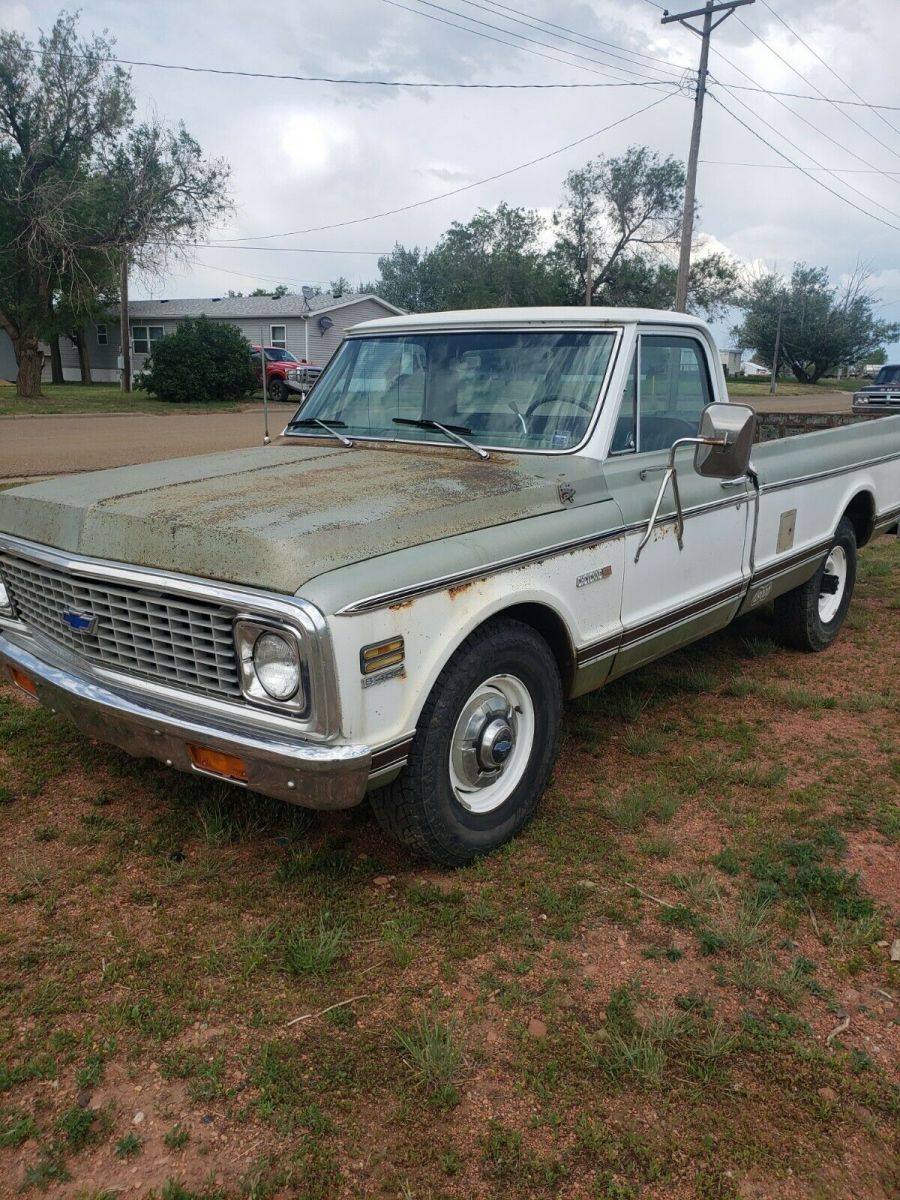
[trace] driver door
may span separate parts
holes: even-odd
[[[640,333],[623,394],[605,472],[607,482],[622,511],[626,527],[624,579],[621,615],[624,636],[609,678],[613,678],[726,625],[736,611],[750,571],[745,558],[751,500],[747,478],[726,481],[704,478],[694,472],[691,446],[675,452],[685,522],[682,550],[677,546],[673,492],[668,488],[653,534],[635,562],[667,464],[669,450],[675,439],[696,436],[703,408],[714,399],[708,344],[698,335],[660,331]]]

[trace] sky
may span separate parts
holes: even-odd
[[[630,86],[518,90],[406,89],[207,75],[135,65],[131,77],[140,112],[185,125],[208,153],[231,162],[234,211],[204,246],[162,278],[133,280],[133,297],[213,296],[278,283],[323,287],[342,274],[355,284],[377,278],[377,257],[397,243],[433,245],[450,223],[502,202],[550,213],[560,202],[564,175],[597,154],[616,154],[637,143],[686,159],[693,103],[682,70],[696,68],[700,40],[679,24],[660,25],[661,6],[648,0],[356,0],[295,0],[262,9],[246,0],[158,0],[147,6],[124,0],[81,0],[82,30],[109,30],[120,58],[273,74],[470,83],[624,83]],[[895,65],[900,25],[899,0],[758,0],[737,10],[714,34],[698,179],[699,236],[748,264],[787,272],[795,260],[827,267],[835,281],[863,263],[885,318],[900,320],[900,85]],[[33,36],[53,23],[59,5],[41,0],[0,0],[0,25]],[[582,139],[588,139],[534,165],[407,212],[359,221],[485,179]],[[890,112],[732,89],[735,85],[898,107]],[[789,166],[772,147],[811,170],[812,178]],[[647,77],[671,81],[651,88]],[[728,323],[716,330],[727,343]],[[797,41],[778,15],[807,43]]]

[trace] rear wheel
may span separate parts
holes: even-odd
[[[847,613],[855,585],[857,562],[857,548],[854,527],[845,517],[839,524],[834,540],[825,560],[810,580],[775,600],[775,618],[778,635],[785,644],[794,648],[816,652],[826,649],[838,635]]]
[[[287,391],[283,380],[277,376],[268,381],[268,395],[270,400],[277,403],[284,401],[286,399]]]
[[[448,866],[460,866],[500,846],[518,833],[528,821],[548,783],[558,749],[562,706],[562,688],[557,664],[547,644],[530,627],[512,619],[499,619],[474,632],[462,645],[440,675],[423,710],[406,767],[395,782],[370,797],[379,823],[392,837]]]

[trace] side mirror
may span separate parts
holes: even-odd
[[[726,403],[712,403],[704,409],[701,417],[698,436],[705,441],[696,445],[694,456],[694,469],[700,476],[723,479],[732,479],[746,474],[749,467],[756,426],[756,413],[748,406]]]
[[[676,452],[686,445],[694,445],[694,468],[701,476],[724,479],[734,479],[749,472],[756,419],[754,411],[746,406],[715,402],[703,409],[698,436],[677,439],[670,448],[668,462],[645,533],[637,548],[634,562],[638,562],[642,551],[650,539],[667,489],[671,482],[676,515],[676,538],[679,550],[683,549],[684,523],[675,462]]]

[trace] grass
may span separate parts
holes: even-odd
[[[804,384],[792,379],[778,379],[777,396],[811,395],[820,392],[831,392],[835,391],[850,392],[858,391],[867,381],[860,378],[832,378],[821,379],[817,384]],[[730,397],[751,396],[769,397],[769,378],[730,378],[727,382],[727,390]]]
[[[76,382],[57,385],[46,383],[42,385],[42,396],[34,400],[25,400],[17,398],[14,385],[0,384],[0,416],[20,416],[44,414],[110,413],[133,412],[164,414],[183,412],[211,412],[234,411],[262,402],[261,392],[241,403],[199,404],[194,402],[174,403],[161,401],[142,391],[135,391],[125,396],[117,383],[97,383],[85,386]]]
[[[829,657],[784,652],[764,612],[568,707],[565,745],[550,789],[529,829],[504,851],[451,874],[400,851],[382,836],[365,808],[319,816],[171,772],[86,740],[0,683],[0,827],[8,868],[0,894],[0,1156],[10,1194],[64,1186],[93,1200],[128,1190],[163,1152],[171,1160],[156,1184],[156,1200],[271,1200],[280,1194],[324,1200],[355,1194],[420,1197],[663,1197],[676,1192],[711,1200],[778,1193],[786,1179],[801,1194],[834,1200],[854,1189],[875,1196],[899,1190],[889,1151],[897,1120],[896,1033],[885,996],[900,985],[885,944],[894,938],[889,869],[900,838],[896,596],[900,577],[900,546],[883,538],[863,552],[855,623]],[[846,1007],[852,1024],[826,1047],[824,1039]]]

